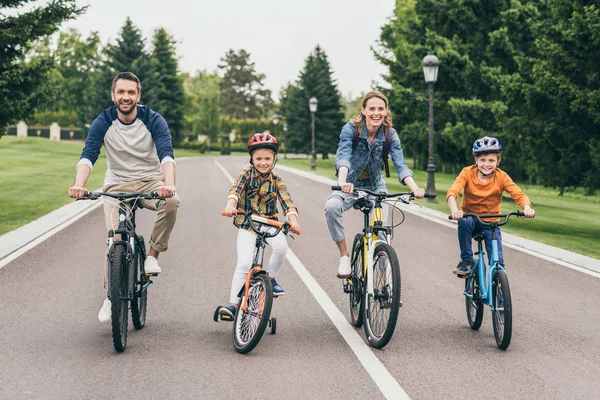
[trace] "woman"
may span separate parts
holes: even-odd
[[[383,162],[383,152],[385,137],[385,132],[388,128],[390,141],[389,154],[396,169],[400,183],[407,186],[414,194],[416,198],[424,198],[424,189],[419,188],[413,178],[413,174],[406,164],[398,135],[392,127],[392,118],[388,108],[389,102],[385,95],[377,91],[370,91],[362,99],[360,112],[355,119],[347,123],[342,129],[336,156],[336,174],[341,191],[335,191],[327,200],[325,208],[326,219],[332,238],[336,244],[340,254],[340,260],[338,271],[338,278],[348,278],[351,274],[350,258],[344,235],[343,213],[352,207],[355,202],[352,195],[353,190],[362,188],[388,192],[382,172]],[[384,221],[387,216],[387,210],[384,206]],[[357,140],[354,139],[357,132],[359,133]]]

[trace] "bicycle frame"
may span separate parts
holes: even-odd
[[[374,295],[373,284],[373,276],[372,269],[368,267],[371,266],[374,256],[374,250],[378,243],[385,243],[389,244],[389,236],[387,236],[385,241],[378,238],[377,232],[388,229],[383,227],[383,208],[381,204],[381,200],[375,199],[376,203],[373,207],[373,215],[369,223],[369,212],[363,211],[364,215],[364,227],[363,231],[364,235],[363,239],[364,243],[363,248],[363,275],[366,275],[367,279],[367,283],[366,290],[368,294],[372,296]]]

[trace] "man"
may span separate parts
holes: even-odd
[[[158,274],[162,271],[158,263],[159,253],[167,250],[169,238],[175,223],[179,202],[175,189],[176,170],[171,137],[167,124],[163,117],[146,106],[138,105],[141,97],[141,85],[139,79],[132,72],[121,72],[112,81],[111,96],[114,106],[103,111],[93,122],[88,133],[85,146],[78,164],[74,184],[69,190],[70,197],[75,198],[83,197],[86,183],[104,143],[107,159],[107,170],[102,191],[119,193],[156,192],[167,200],[140,200],[141,206],[159,212],[150,238],[150,246],[145,263],[146,274]],[[116,229],[118,225],[118,208],[110,201],[104,200],[104,210],[107,230]],[[111,318],[111,302],[106,298],[98,316],[100,322],[108,322]],[[105,289],[107,275],[105,270]]]

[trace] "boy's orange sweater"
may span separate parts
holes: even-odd
[[[502,193],[505,191],[509,193],[515,202],[522,208],[526,205],[531,205],[529,198],[525,194],[513,181],[507,173],[497,168],[490,178],[488,182],[484,183],[479,180],[477,167],[474,165],[469,167],[464,168],[456,179],[447,193],[446,201],[451,196],[458,198],[461,192],[464,189],[463,197],[461,202],[460,209],[464,212],[479,214],[499,214],[501,210]]]

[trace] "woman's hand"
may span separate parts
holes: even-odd
[[[425,193],[425,190],[417,187],[413,191],[412,189],[415,198],[419,199],[424,197]]]
[[[354,185],[350,183],[347,183],[344,179],[344,181],[339,180],[338,183],[338,184],[341,188],[342,192],[350,194],[353,193],[354,187]]]

